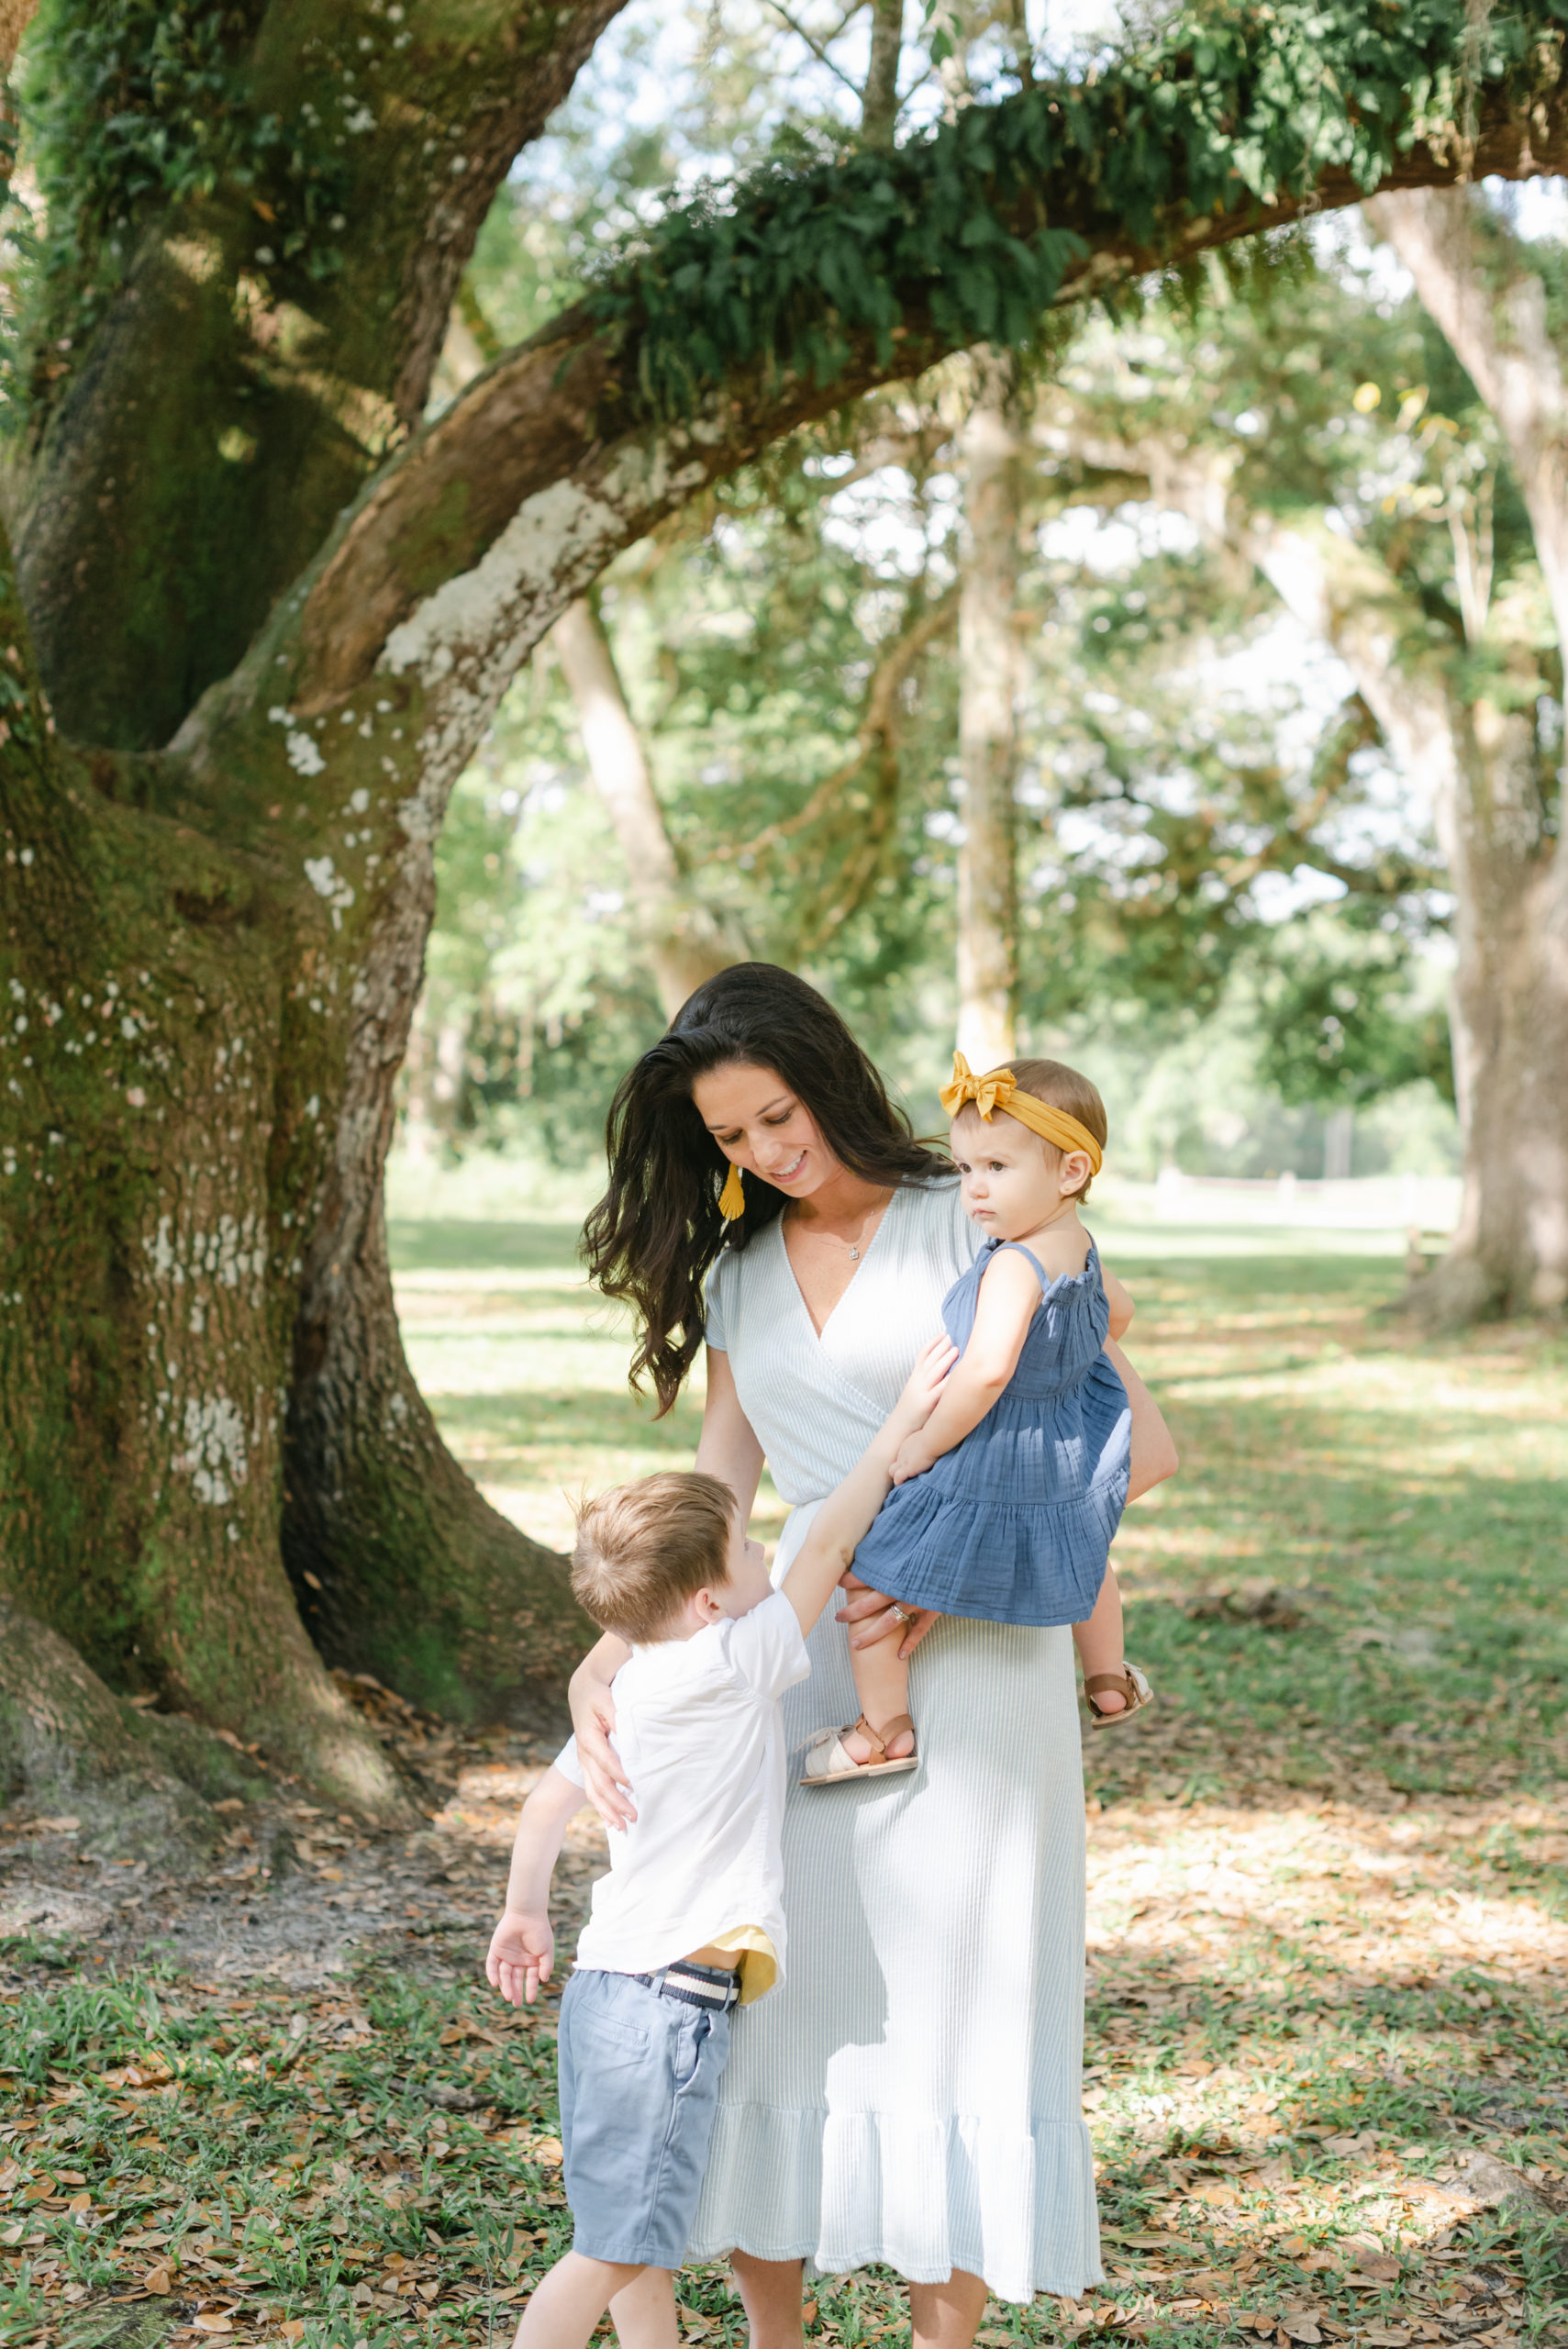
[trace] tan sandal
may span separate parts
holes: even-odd
[[[1091,1711],[1093,1727],[1096,1729],[1121,1724],[1153,1701],[1153,1692],[1145,1675],[1136,1665],[1125,1664],[1122,1673],[1103,1673],[1087,1676],[1084,1683],[1084,1695]],[[1100,1690],[1119,1692],[1127,1701],[1119,1711],[1105,1711],[1095,1701],[1095,1692]]]
[[[879,1732],[862,1714],[849,1730],[823,1731],[811,1742],[806,1753],[800,1784],[804,1787],[820,1787],[859,1779],[913,1771],[918,1765],[917,1750],[904,1757],[888,1759],[886,1749],[889,1741],[906,1731],[914,1736],[916,1728],[908,1714],[900,1714],[886,1723]],[[866,1738],[873,1749],[873,1758],[865,1763],[857,1763],[843,1742],[845,1736],[857,1733]]]

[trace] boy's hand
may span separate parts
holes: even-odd
[[[905,1386],[886,1423],[884,1431],[896,1439],[901,1453],[908,1439],[923,1428],[940,1399],[944,1381],[959,1357],[959,1348],[944,1334],[929,1341],[919,1352]]]
[[[553,1957],[553,1934],[546,1913],[507,1910],[495,1929],[485,1963],[485,1973],[490,1983],[514,2008],[534,2001],[540,1983],[549,1979]]]

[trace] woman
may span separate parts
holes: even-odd
[[[968,2349],[990,2290],[1020,2302],[1040,2290],[1074,2294],[1100,2277],[1090,2144],[1080,2110],[1084,1927],[1083,1795],[1071,1632],[895,1614],[876,1594],[856,1586],[840,1620],[860,1642],[901,1633],[906,1653],[929,1640],[912,1672],[924,1753],[917,1772],[792,1798],[784,1836],[792,1956],[788,1981],[736,2029],[691,2256],[731,2255],[756,2349],[786,2349],[800,2339],[802,2261],[831,2273],[884,2261],[908,2280],[916,2343]],[[706,1333],[708,1392],[696,1465],[728,1483],[749,1514],[765,1457],[790,1510],[774,1574],[798,1548],[817,1502],[839,1481],[891,1408],[919,1344],[940,1329],[940,1299],[978,1248],[948,1163],[917,1142],[842,1020],[811,987],[784,970],[754,963],[728,970],[698,990],[619,1087],[609,1120],[610,1186],[585,1230],[589,1264],[606,1294],[632,1302],[640,1326],[631,1377],[651,1372],[662,1411],[670,1408]],[[791,1747],[856,1717],[844,1631],[824,1621],[811,1636],[812,1677],[784,1700]],[[614,1646],[594,1652],[573,1681],[573,1713],[591,1793],[611,1815],[629,1815],[607,1741]],[[1134,1493],[1172,1473],[1175,1460],[1157,1409],[1118,1353],[1133,1408]],[[738,1168],[745,1211],[726,1228],[718,1197]]]

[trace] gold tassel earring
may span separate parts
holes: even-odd
[[[741,1172],[738,1165],[731,1162],[718,1201],[720,1214],[728,1222],[740,1219],[746,1210]]]

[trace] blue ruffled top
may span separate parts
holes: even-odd
[[[902,1603],[963,1617],[1031,1626],[1078,1623],[1092,1612],[1126,1499],[1129,1475],[1130,1411],[1125,1386],[1103,1351],[1108,1330],[1108,1308],[1096,1249],[1092,1242],[1084,1272],[1051,1281],[1031,1252],[1017,1243],[992,1240],[943,1298],[943,1324],[962,1352],[973,1332],[981,1279],[999,1249],[1012,1247],[1028,1258],[1041,1280],[1042,1293],[1011,1381],[984,1419],[927,1473],[893,1489],[856,1554],[855,1570],[870,1586]]]

